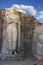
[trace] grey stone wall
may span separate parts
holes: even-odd
[[[33,39],[33,43],[32,46],[33,44],[32,48],[34,55],[39,58],[43,57],[43,25],[35,27],[34,32]]]

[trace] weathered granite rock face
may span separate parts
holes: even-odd
[[[42,25],[33,16],[27,15],[26,14],[16,11],[15,10],[13,11],[13,10],[11,11],[10,10],[0,10],[1,13],[0,15],[1,15],[0,20],[1,20],[0,25],[1,28],[0,28],[0,32],[2,30],[2,33],[0,33],[2,35],[0,38],[1,39],[0,41],[3,40],[3,30],[6,30],[7,26],[9,26],[9,24],[12,24],[13,23],[17,24],[17,42],[18,44],[17,45],[19,46],[16,48],[19,49],[20,51],[24,51],[25,54],[25,56],[26,54],[31,54],[32,53],[33,37],[34,36],[34,29],[35,29],[35,31],[36,31],[36,27],[37,27],[37,25],[40,25],[39,28]],[[3,42],[2,43],[0,43],[0,50],[2,45],[3,46]],[[14,19],[16,14],[18,17],[16,19]],[[2,23],[2,20],[3,20],[3,23]],[[7,24],[6,22],[8,22]],[[1,26],[3,26],[2,28]],[[6,34],[4,33],[4,35]],[[36,32],[35,33],[36,33]],[[34,43],[35,44],[35,43]],[[34,48],[33,49],[34,49]]]
[[[35,18],[29,15],[23,14],[24,13],[19,13],[20,15],[21,25],[22,23],[21,28],[21,37],[22,35],[21,39],[22,37],[21,44],[20,48],[23,47],[21,48],[25,50],[25,54],[29,54],[27,55],[32,54],[32,46],[33,40],[34,30],[36,26],[37,28],[37,25],[41,25]]]
[[[33,51],[34,55],[40,59],[42,56],[43,58],[43,25],[42,25],[35,27],[34,31],[33,40]]]
[[[0,9],[0,50],[1,52],[2,43],[2,39],[3,27],[3,20],[2,11]]]

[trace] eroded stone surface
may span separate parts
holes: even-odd
[[[15,24],[17,23],[17,24],[20,24],[18,25],[18,30],[20,31],[18,32],[18,40],[20,41],[18,42],[18,47],[20,51],[24,51],[25,54],[25,56],[27,53],[28,55],[32,53],[32,42],[33,42],[33,35],[34,35],[34,30],[37,25],[41,25],[33,16],[27,15],[25,14],[14,10],[1,10],[1,17],[0,18],[1,18],[1,20],[3,20],[3,24],[1,23],[1,26],[0,27],[1,27],[0,32],[2,28],[3,31],[4,31],[4,35],[5,35],[5,37],[8,37],[8,39],[9,39],[9,36],[11,34],[11,32],[9,34],[7,33],[8,35],[6,36],[6,33],[5,32],[6,32],[6,29],[9,32],[9,29],[10,29],[10,31],[13,31],[14,33],[16,33],[16,31],[11,30],[13,28],[15,27],[16,28]],[[6,46],[7,46],[9,40],[7,41],[7,43],[4,41],[4,43],[3,42],[1,43],[2,44],[2,47],[1,48],[2,49],[3,45],[7,48],[7,50],[9,50]],[[3,38],[2,37],[3,37],[2,33],[1,34],[2,36],[0,37],[0,39],[2,39],[3,40]],[[2,25],[4,26],[2,27]],[[6,40],[6,38],[4,40]],[[9,45],[8,45],[9,48]],[[14,23],[14,22],[16,22]],[[14,25],[14,27],[13,26]],[[10,26],[12,26],[10,27]],[[7,28],[9,28],[7,29]],[[17,16],[17,17],[16,17]],[[2,21],[1,21],[2,22]],[[17,30],[17,29],[16,30]],[[36,33],[36,32],[35,32]],[[13,36],[13,35],[12,35]],[[10,38],[11,39],[11,38]],[[36,40],[37,41],[37,40]],[[11,41],[10,41],[11,42]],[[4,44],[5,44],[5,45]],[[30,52],[31,51],[31,52]]]
[[[39,56],[40,58],[40,56],[43,57],[43,25],[39,26],[37,26],[34,31],[33,42],[33,52],[34,54]]]

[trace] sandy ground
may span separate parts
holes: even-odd
[[[17,60],[18,59],[14,60],[0,60],[0,65],[33,65],[35,61],[36,62],[37,61],[36,57],[30,56],[29,57],[25,59],[23,59],[19,60],[21,59]]]

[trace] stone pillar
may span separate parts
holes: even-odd
[[[18,52],[20,50],[21,40],[21,25],[22,24],[18,23]]]

